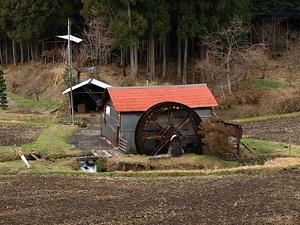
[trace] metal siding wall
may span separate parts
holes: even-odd
[[[135,141],[135,131],[137,123],[143,113],[121,113],[120,116],[121,123],[120,124],[120,138],[124,139],[128,141],[127,146],[127,150],[136,150]],[[117,127],[118,123],[118,114],[113,107],[110,107],[109,114],[105,114],[106,120],[106,124],[103,117],[106,112],[102,112],[101,126],[101,135],[110,141],[114,146],[118,146],[118,131]],[[194,109],[200,117],[203,122],[208,120],[211,116],[212,108],[202,108],[200,109]],[[187,129],[193,129],[191,127]],[[185,131],[188,133],[190,131]]]
[[[107,106],[106,105],[104,112],[102,112],[101,117],[101,135],[111,142],[114,146],[117,146],[118,142],[117,140],[118,135],[117,134],[117,124],[118,115],[114,108],[112,107],[107,108]]]
[[[117,129],[118,123],[118,114],[114,109],[113,107],[110,107],[110,111],[109,124],[109,131],[110,131],[109,135],[109,139],[114,146],[117,146],[118,144],[118,127]]]
[[[120,137],[128,141],[127,146],[127,150],[136,150],[135,141],[135,131],[137,123],[140,118],[142,114],[140,113],[122,113],[120,117],[121,122],[120,129]]]
[[[194,109],[195,111],[200,117],[202,121],[203,122],[208,121],[212,114],[212,109],[210,108],[202,108],[200,109]]]

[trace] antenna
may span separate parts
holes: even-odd
[[[71,29],[71,23],[69,17],[68,20],[68,68],[70,84],[70,104],[71,110],[72,122],[73,126],[75,124],[74,113],[73,99],[72,86],[72,62],[71,45],[70,37]]]

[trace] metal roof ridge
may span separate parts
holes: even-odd
[[[207,86],[207,84],[206,83],[202,83],[200,84],[194,84],[178,85],[170,85],[154,86],[116,86],[108,87],[108,89],[130,89],[147,88],[175,88],[173,87],[179,88],[197,86]]]
[[[106,84],[106,83],[93,78],[91,78],[89,79],[84,81],[80,83],[73,86],[72,87],[72,91],[87,84],[91,84],[89,83],[96,85],[97,87],[96,83],[100,83],[104,85],[105,87],[100,86],[98,87],[101,87],[105,89],[106,88],[107,88],[106,86],[110,84]],[[65,90],[62,94],[65,94],[71,91],[70,86],[69,88]]]

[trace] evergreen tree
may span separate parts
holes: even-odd
[[[6,91],[6,87],[5,80],[3,76],[4,74],[2,70],[0,70],[0,107],[2,107],[2,109],[6,109],[7,107],[7,95],[5,91]]]

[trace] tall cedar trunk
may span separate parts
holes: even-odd
[[[135,41],[134,52],[134,67],[133,76],[136,77],[138,73],[138,41]]]
[[[163,50],[162,48],[163,54],[163,75],[162,73],[163,78],[166,78],[167,76],[167,45],[166,38],[163,42]]]
[[[17,61],[16,56],[17,58],[16,53],[16,45],[14,39],[12,42],[12,49],[13,61],[14,65],[17,65]]]
[[[135,75],[135,66],[134,57],[135,59],[134,54],[134,47],[132,43],[130,45],[130,69],[131,67],[130,75],[134,77]],[[131,16],[131,12],[130,1],[128,1],[128,8],[127,6],[128,12],[128,25],[130,32],[130,38],[132,41],[132,36],[131,29],[132,31]]]
[[[21,64],[24,63],[24,54],[23,47],[23,43],[21,40],[20,45],[20,62]]]
[[[9,49],[9,41],[7,37],[5,39],[6,44],[5,42],[5,62],[8,63],[9,61],[8,55]]]
[[[30,45],[31,58],[32,62],[35,58],[35,57],[33,49],[33,45],[31,42]]]
[[[178,40],[178,45],[177,43],[178,49],[178,57],[177,72],[177,78],[180,79],[181,77],[181,41],[179,37]]]
[[[154,34],[152,31],[150,34],[150,38],[149,42],[150,46],[150,75],[151,81],[155,76],[155,45]]]
[[[127,74],[126,73],[126,65],[125,60],[126,62],[125,57],[126,54],[124,50],[121,50],[121,54],[120,63],[122,65],[123,73],[124,78]]]
[[[30,48],[30,44],[31,43],[27,42],[27,59],[29,62],[31,58],[30,55],[30,51],[31,53]]]
[[[33,60],[36,58],[40,58],[41,56],[42,55],[37,52],[39,52],[39,48],[37,43],[35,43],[34,46],[31,47],[33,48],[34,47],[35,48],[31,50],[33,51],[32,54]]]
[[[185,41],[184,51],[184,55],[183,70],[183,84],[186,84],[187,82],[187,63],[188,47],[188,38],[186,38]]]
[[[232,49],[230,48],[229,47],[228,53],[226,59],[226,66],[227,80],[228,90],[228,94],[231,95],[232,93],[231,83],[230,76],[230,61]]]

